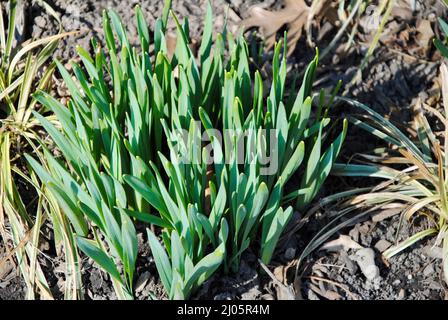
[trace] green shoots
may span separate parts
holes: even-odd
[[[169,58],[165,38],[167,13],[157,22],[151,38],[140,8],[135,8],[140,42],[139,48],[132,48],[117,14],[111,10],[104,13],[104,30],[107,46],[107,54],[94,40],[95,56],[90,56],[83,48],[77,48],[84,67],[72,64],[77,81],[73,81],[69,73],[61,64],[56,63],[72,95],[67,108],[43,91],[35,95],[36,99],[54,112],[61,125],[61,131],[43,117],[36,115],[58,146],[68,164],[66,167],[45,150],[50,169],[44,169],[34,158],[28,157],[29,163],[58,201],[76,231],[78,247],[111,275],[120,298],[132,298],[137,245],[134,218],[152,226],[148,239],[161,280],[169,297],[173,299],[186,299],[221,266],[226,270],[238,271],[242,254],[251,246],[258,247],[262,261],[269,264],[277,243],[293,214],[293,206],[302,210],[313,200],[327,176],[341,148],[346,132],[346,121],[339,136],[333,141],[328,141],[330,122],[327,111],[333,99],[326,102],[322,94],[314,111],[311,91],[318,56],[308,66],[300,91],[286,98],[286,48],[279,42],[275,48],[271,89],[267,97],[263,93],[263,80],[259,72],[252,74],[247,44],[241,35],[235,38],[225,30],[213,40],[211,7],[209,3],[205,20],[204,33],[197,57],[189,47],[188,20],[181,24],[173,13],[177,28],[177,42],[173,57]],[[291,189],[286,183],[295,175],[300,174],[301,185]],[[163,12],[168,13],[169,1]]]

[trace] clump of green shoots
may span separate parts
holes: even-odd
[[[107,47],[107,54],[94,40],[95,56],[90,56],[83,48],[77,48],[84,67],[72,64],[77,81],[73,81],[67,70],[57,63],[72,96],[67,108],[49,95],[41,92],[35,98],[54,112],[61,125],[61,131],[43,117],[38,117],[61,151],[68,165],[64,166],[46,150],[50,170],[44,169],[33,157],[28,157],[31,165],[64,209],[77,234],[78,247],[110,274],[120,298],[131,298],[137,250],[134,218],[153,226],[148,231],[148,239],[160,277],[170,298],[181,299],[187,298],[222,265],[227,270],[238,270],[242,253],[252,245],[258,246],[262,261],[269,264],[279,238],[292,216],[294,207],[301,209],[307,206],[316,195],[326,178],[341,148],[346,132],[346,121],[341,132],[334,141],[330,141],[328,109],[333,100],[325,101],[323,92],[314,111],[311,90],[317,63],[317,56],[308,67],[299,93],[286,96],[286,49],[280,42],[275,47],[271,88],[266,97],[263,91],[263,80],[259,72],[251,73],[247,44],[241,35],[236,38],[225,30],[213,39],[212,12],[208,5],[201,45],[197,56],[191,51],[187,18],[181,24],[173,13],[177,29],[177,44],[171,60],[167,51],[165,34],[170,4],[167,0],[162,18],[157,21],[151,37],[140,8],[135,8],[140,47],[132,48],[117,14],[111,10],[104,13],[104,31]],[[267,152],[271,152],[274,168],[269,172],[263,171]],[[293,175],[300,173],[300,185],[287,188],[287,183]],[[219,139],[212,132],[222,133],[224,139]]]

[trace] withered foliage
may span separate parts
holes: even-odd
[[[256,27],[260,28],[266,43],[266,50],[271,49],[275,42],[277,32],[285,25],[287,29],[288,39],[288,56],[293,52],[304,31],[309,32],[312,23],[319,25],[324,16],[329,21],[333,23],[337,20],[337,10],[334,1],[328,0],[317,1],[315,5],[310,6],[303,0],[285,0],[284,8],[278,11],[271,11],[264,9],[260,6],[253,6],[250,10],[248,18],[241,21],[240,24],[244,26],[245,30]]]

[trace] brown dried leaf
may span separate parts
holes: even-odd
[[[392,217],[396,215],[401,213],[403,210],[402,206],[398,208],[394,208],[385,210],[380,211],[382,212],[377,213],[372,216],[372,221],[375,222],[379,222]]]
[[[398,0],[394,5],[391,14],[392,17],[395,17],[405,21],[408,21],[412,19],[413,15],[412,9],[408,0]]]
[[[418,33],[416,38],[419,46],[425,53],[426,54],[429,50],[431,47],[431,41],[434,36],[434,33],[432,29],[430,21],[426,20],[422,20],[418,23],[417,27],[417,31]]]
[[[294,289],[290,286],[281,286],[277,285],[275,286],[277,298],[279,300],[295,300],[295,294]]]
[[[292,53],[302,35],[304,29],[306,29],[308,19],[312,13],[311,8],[306,4],[304,0],[285,0],[285,7],[278,11],[272,12],[262,8],[261,6],[255,6],[250,9],[249,18],[243,20],[239,23],[244,26],[245,30],[254,27],[259,27],[261,30],[265,39],[267,50],[271,49],[275,43],[276,33],[285,25],[287,25],[288,37],[288,56]],[[328,15],[331,19],[335,19],[334,10],[331,10],[332,6],[326,5],[330,0],[322,0],[317,7],[312,11],[316,12],[314,16],[318,22],[322,19],[324,15]]]
[[[285,280],[284,267],[280,265],[274,269],[273,273],[276,279],[282,283],[284,283]]]

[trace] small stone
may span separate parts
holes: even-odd
[[[44,17],[40,16],[39,16],[35,18],[35,23],[38,27],[43,28],[45,28],[47,23]]]
[[[357,262],[358,266],[360,267],[361,271],[367,279],[367,280],[371,281],[377,278],[379,278],[380,274],[379,269],[375,263],[375,253],[373,249],[369,248],[364,248],[357,251],[354,255],[349,256],[353,261]]]
[[[358,228],[358,230],[361,234],[365,234],[364,235],[368,233],[370,229],[369,225],[367,222],[363,224]]]
[[[422,250],[425,255],[430,258],[437,259],[443,259],[443,254],[442,249],[441,247],[433,246],[425,246]]]
[[[135,288],[136,292],[139,292],[143,290],[146,284],[150,277],[150,273],[147,271],[142,274],[141,274],[137,280]]]
[[[254,286],[256,287],[251,288],[247,291],[241,294],[241,300],[255,300],[259,298],[261,294],[261,293],[259,290],[258,286]]]
[[[234,298],[232,294],[228,292],[222,292],[224,293],[220,293],[216,295],[215,295],[213,299],[216,300],[232,300],[232,298]]]
[[[408,280],[412,280],[413,277],[412,274],[408,274],[407,277]]]
[[[290,260],[294,259],[294,258],[296,254],[296,249],[291,247],[289,248],[287,248],[285,252],[284,256],[286,260]]]
[[[357,226],[354,227],[354,228],[349,231],[349,235],[355,242],[359,242],[359,231]]]
[[[401,288],[398,294],[397,299],[398,300],[402,300],[404,299],[406,294],[404,289],[402,288]]]
[[[349,258],[349,257],[346,251],[340,251],[340,258],[344,265],[348,270],[350,274],[354,275],[358,269],[357,264]]]
[[[441,286],[440,285],[437,281],[433,280],[429,280],[428,287],[429,289],[434,290],[440,290]]]
[[[397,286],[401,284],[401,280],[397,279],[393,281],[392,285]]]
[[[424,276],[427,277],[431,275],[435,272],[433,264],[432,263],[430,264],[424,268],[423,273]]]
[[[342,250],[347,251],[351,249],[359,250],[363,247],[356,242],[350,237],[345,235],[340,235],[339,238],[328,242],[323,245],[319,250],[325,250],[333,252],[338,252]]]
[[[384,239],[381,239],[376,243],[374,247],[381,253],[382,253],[388,249],[392,244],[388,241]]]

